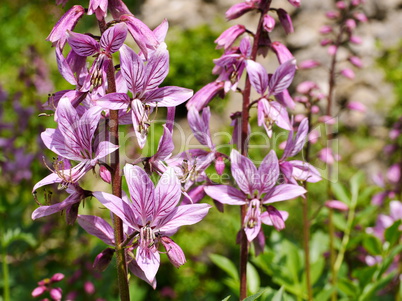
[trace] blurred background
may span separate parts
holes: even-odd
[[[37,205],[32,195],[32,186],[49,173],[43,161],[51,163],[53,155],[41,142],[40,133],[48,127],[56,127],[51,117],[38,117],[45,111],[42,107],[49,93],[71,88],[58,73],[53,48],[45,39],[57,21],[72,5],[79,4],[87,8],[87,1],[68,0],[64,8],[51,1],[4,0],[0,6],[0,150],[0,244],[1,250],[0,301],[8,290],[12,300],[29,300],[37,282],[56,273],[63,273],[66,277],[58,284],[63,290],[63,300],[116,300],[115,271],[113,264],[102,274],[92,270],[93,259],[107,246],[85,233],[78,225],[68,226],[63,215],[57,214],[34,221],[30,217]],[[390,215],[389,201],[400,199],[400,173],[397,179],[387,176],[390,167],[402,161],[400,129],[391,132],[402,115],[402,2],[397,0],[367,0],[362,9],[369,19],[356,30],[363,42],[351,48],[361,58],[365,67],[355,70],[355,79],[339,79],[336,94],[337,109],[347,102],[354,101],[364,104],[366,111],[347,110],[338,115],[337,138],[341,159],[338,163],[338,198],[350,198],[349,179],[360,170],[359,183],[360,191],[356,217],[342,275],[354,279],[354,285],[365,288],[368,284],[352,272],[367,268],[367,261],[359,255],[375,256],[385,255],[383,241],[367,238],[365,228],[374,227],[379,214]],[[215,209],[198,225],[181,229],[174,238],[186,253],[187,263],[177,271],[162,254],[162,263],[157,276],[158,288],[154,291],[146,283],[134,278],[130,280],[132,300],[221,300],[230,294],[235,301],[237,292],[236,270],[239,248],[235,241],[239,225],[238,208],[225,207],[225,215]],[[170,27],[166,41],[170,54],[170,72],[164,84],[186,87],[196,91],[217,77],[210,72],[214,65],[212,60],[220,57],[223,51],[215,49],[214,41],[222,31],[239,22],[253,28],[257,15],[250,15],[228,23],[224,18],[224,12],[238,0],[156,0],[136,1],[124,1],[131,11],[152,29],[167,17]],[[278,209],[290,211],[285,230],[279,233],[267,226],[264,230],[267,236],[267,251],[250,264],[250,292],[254,294],[259,287],[270,287],[265,297],[284,286],[289,300],[303,300],[303,274],[299,275],[298,282],[287,281],[286,272],[281,279],[282,268],[289,270],[296,267],[296,274],[303,270],[302,231],[300,199],[279,204]],[[287,36],[281,28],[273,32],[273,39],[286,44],[298,61],[313,59],[322,62],[322,68],[298,71],[290,90],[293,96],[298,84],[307,80],[315,81],[323,90],[327,90],[329,56],[325,47],[320,47],[320,27],[326,24],[325,12],[333,8],[334,1],[305,0],[300,9],[295,9],[286,1],[273,1],[273,6],[282,6],[292,15],[295,32]],[[329,211],[321,206],[325,201],[325,183],[311,184],[312,252],[316,271],[314,284],[318,295],[328,281],[328,261],[318,259],[328,252],[327,218]],[[235,96],[211,102],[213,117],[211,123],[212,132],[229,131],[230,115],[242,106]],[[398,280],[394,276],[374,289],[375,295],[380,294],[384,300],[394,300],[398,290]],[[82,18],[74,31],[80,32],[96,32],[95,16]],[[37,197],[42,202],[48,196],[55,202],[65,199],[65,193],[49,187]],[[346,222],[346,214],[336,213],[336,225],[340,242]],[[386,194],[382,203],[373,205],[372,198],[391,189],[394,185],[399,186],[399,194]],[[156,128],[150,138],[154,142],[143,151],[151,153],[159,139],[162,130]],[[186,130],[186,111],[184,106],[177,111],[178,123]],[[345,282],[343,292],[347,301],[355,289],[352,284]],[[102,186],[102,182],[89,177],[83,181],[87,187]],[[250,157],[263,158],[269,148],[257,150],[250,153]],[[84,211],[98,210],[99,204],[86,201]],[[126,145],[126,152],[136,152],[136,146]],[[383,175],[384,181],[379,181],[379,173]],[[379,252],[373,245],[381,244]]]

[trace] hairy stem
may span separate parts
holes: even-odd
[[[247,156],[248,151],[247,147],[249,120],[249,108],[250,104],[251,84],[248,75],[246,76],[245,87],[243,93],[242,115],[241,122],[241,143],[240,147],[242,155]],[[240,246],[240,301],[247,297],[247,272],[248,250],[249,244],[246,236],[243,230],[241,237]],[[259,42],[262,33],[264,13],[268,11],[271,1],[268,1],[266,10],[262,11],[260,17],[256,33],[254,37],[253,46],[251,55],[250,60],[256,60]],[[243,205],[240,210],[241,222],[241,230],[244,226],[243,224],[247,211],[247,205]]]
[[[123,246],[124,239],[123,224],[121,219],[117,215],[113,214],[113,223],[116,248],[115,246],[116,255],[118,280],[118,286],[120,298],[121,301],[129,301],[130,299],[127,272],[127,266],[124,247]],[[120,198],[122,197],[122,183],[120,165],[119,150],[117,150],[110,155],[110,161],[112,180],[112,194]],[[110,110],[109,131],[109,141],[115,145],[119,145],[119,129],[118,110]],[[116,92],[116,87],[113,62],[110,60],[107,71],[107,94]],[[103,19],[102,21],[99,21],[99,27],[102,34],[106,29],[106,25]]]

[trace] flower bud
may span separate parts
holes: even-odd
[[[163,236],[162,238],[161,236],[161,241],[165,249],[166,249],[167,255],[172,264],[177,268],[178,268],[186,262],[186,259],[184,254],[182,250],[173,240],[168,237]]]
[[[333,30],[331,26],[329,25],[325,25],[321,27],[319,31],[319,33],[323,34],[327,34],[332,32]]]
[[[102,180],[107,183],[110,184],[111,182],[111,174],[110,172],[105,166],[101,165],[99,170],[99,174]]]
[[[276,41],[271,44],[272,51],[273,50],[277,57],[280,64],[282,64],[294,58],[294,57],[291,53],[287,48],[286,46],[281,43],[277,41]]]
[[[270,205],[271,206],[267,206],[267,212],[271,220],[274,227],[279,231],[283,230],[285,227],[285,223],[280,212],[274,207]]]
[[[355,66],[359,68],[362,68],[363,67],[363,63],[361,59],[359,57],[355,56],[353,56],[349,57],[350,64],[351,63]]]
[[[349,209],[347,205],[344,203],[340,201],[336,200],[330,200],[325,202],[325,206],[331,209],[333,209],[343,211],[347,211]]]
[[[215,169],[217,173],[217,174],[221,176],[222,175],[225,168],[225,164],[224,159],[222,156],[220,156],[216,158],[215,163]]]
[[[40,286],[38,287],[37,287],[33,290],[31,294],[33,297],[37,297],[43,294],[47,289],[45,286]]]
[[[58,273],[54,274],[51,278],[52,283],[53,282],[58,282],[65,278],[64,274],[60,273]]]
[[[362,44],[363,41],[361,37],[357,36],[351,36],[349,40],[351,43],[356,44]]]
[[[215,41],[217,45],[216,49],[222,48],[227,49],[231,47],[234,42],[239,36],[245,32],[246,28],[242,25],[234,25],[223,32]]]
[[[114,254],[115,250],[110,248],[107,248],[104,250],[96,256],[96,257],[93,264],[93,268],[98,271],[103,272],[107,268],[111,261]]]
[[[264,16],[263,23],[264,29],[268,32],[272,32],[275,26],[275,19],[271,16],[267,14]]]
[[[316,67],[320,65],[321,64],[317,61],[313,60],[306,60],[304,61],[299,63],[298,67],[300,68],[298,69],[311,69]]]
[[[360,102],[355,101],[351,101],[347,104],[347,108],[351,110],[358,111],[363,113],[366,112],[366,106]]]
[[[346,3],[343,1],[340,1],[336,2],[336,7],[341,10],[345,9],[346,7]]]
[[[359,21],[364,23],[365,22],[369,21],[368,20],[367,16],[363,13],[361,12],[357,12],[355,13],[354,14],[354,18]]]
[[[345,26],[350,30],[352,30],[356,28],[356,23],[354,19],[348,19],[347,21],[346,19]]]
[[[328,48],[327,53],[328,51],[328,54],[333,56],[334,55],[335,55],[338,49],[337,46],[333,45],[330,45]]]
[[[84,289],[87,294],[91,295],[95,293],[95,288],[93,283],[89,281],[86,281],[84,284]]]
[[[298,7],[296,8],[300,7],[301,1],[302,0],[288,0],[289,3],[295,7]]]
[[[355,78],[355,74],[353,70],[346,68],[342,70],[341,71],[341,75],[349,79],[353,79]]]
[[[294,30],[291,18],[289,14],[284,10],[280,8],[280,9],[277,10],[278,17],[281,24],[287,34],[295,32],[294,31]]]
[[[60,288],[52,288],[50,291],[50,296],[53,300],[57,301],[61,300],[62,296],[62,289]]]
[[[339,15],[340,17],[339,12],[335,11],[327,11],[329,12],[325,12],[327,13],[325,14],[328,19],[335,19],[339,17]]]

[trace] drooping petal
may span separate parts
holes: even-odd
[[[158,251],[153,252],[147,248],[142,248],[140,245],[137,250],[136,257],[136,261],[139,267],[144,273],[145,277],[149,283],[153,283],[155,279],[155,277],[160,265],[160,255]]]
[[[304,146],[306,137],[308,133],[309,128],[308,125],[308,118],[304,118],[301,122],[298,129],[294,142],[294,146],[292,151],[290,152],[289,157],[290,157],[294,156],[300,152],[303,147]]]
[[[173,152],[174,148],[173,140],[171,131],[168,129],[166,125],[163,125],[164,131],[158,145],[157,151],[154,156],[153,155],[154,160],[163,160],[166,158]]]
[[[278,230],[279,227],[281,231],[285,226],[284,221],[286,221],[289,215],[289,213],[285,211],[277,210],[273,207],[274,206],[268,206],[271,207],[272,212],[275,212],[275,217],[267,211],[263,212],[260,217],[261,217],[261,221],[265,224],[270,226],[274,226]],[[276,227],[274,223],[275,223],[275,218],[276,220],[277,225]],[[272,208],[273,208],[276,210],[272,210]]]
[[[96,100],[96,105],[105,109],[116,110],[126,110],[129,108],[130,104],[130,99],[126,93],[110,93],[103,96],[103,97]]]
[[[148,222],[152,220],[154,207],[154,186],[151,180],[144,170],[137,166],[134,166],[130,164],[126,164],[124,168],[124,173],[129,190],[132,203],[132,208],[136,215],[141,218],[142,226],[146,225]]]
[[[263,202],[265,204],[272,203],[280,201],[289,200],[302,195],[307,192],[303,187],[297,185],[289,184],[282,184],[277,186],[276,186],[264,197]]]
[[[212,149],[214,148],[210,134],[209,123],[211,115],[209,107],[204,108],[202,111],[202,116],[199,115],[198,111],[195,107],[191,107],[188,112],[187,116],[189,125],[196,139],[203,145],[207,146]]]
[[[158,42],[160,43],[164,42],[164,41],[166,37],[169,26],[167,19],[164,19],[161,23],[161,24],[156,27],[153,31]]]
[[[149,125],[150,127],[149,118],[149,114],[145,109],[143,103],[138,99],[133,99],[131,103],[131,112],[132,122],[134,129],[135,134],[140,148],[142,149],[145,145],[147,137],[148,131]]]
[[[164,87],[158,88],[149,92],[145,93],[143,99],[146,104],[151,106],[164,107],[175,107],[183,103],[193,96],[193,91],[189,89],[180,87],[172,86],[166,86]]]
[[[144,63],[142,59],[129,47],[124,44],[120,49],[121,72],[126,82],[128,89],[132,92],[134,96],[143,91],[144,79],[145,74]]]
[[[120,218],[121,218],[124,223],[138,231],[139,231],[138,223],[138,219],[135,211],[131,203],[124,199],[120,198],[108,193],[96,191],[92,195],[99,201],[108,209]]]
[[[261,194],[266,193],[274,186],[279,176],[279,167],[278,160],[276,154],[274,150],[271,150],[264,159],[260,165],[258,169],[259,178],[260,182],[260,186],[259,191]]]
[[[158,183],[155,189],[154,198],[153,209],[154,207],[153,220],[150,227],[157,226],[159,220],[171,212],[176,206],[180,200],[181,196],[181,186],[180,182],[175,173],[173,168],[168,168],[163,174]]]
[[[101,141],[98,145],[97,150],[96,148],[95,156],[94,160],[96,161],[103,158],[109,154],[115,151],[120,147],[118,146],[117,146],[108,141]]]
[[[134,258],[129,258],[128,261],[128,267],[130,270],[130,272],[134,274],[134,275],[148,283],[153,289],[157,289],[156,288],[157,283],[155,278],[151,281],[148,280],[144,272],[139,266]]]
[[[93,15],[91,14],[95,13],[98,20],[102,20],[101,19],[106,17],[107,14],[108,0],[90,0],[89,6],[88,9],[88,15]]]
[[[246,62],[246,66],[247,72],[249,76],[251,84],[256,90],[260,95],[264,95],[265,92],[268,86],[268,75],[265,69],[261,64],[256,62],[252,60],[247,60]]]
[[[77,85],[77,82],[75,77],[69,65],[63,55],[60,48],[58,47],[57,46],[55,51],[56,53],[56,58],[58,69],[60,73],[64,78],[67,81],[71,84],[73,85]]]
[[[110,28],[107,29],[102,35],[100,40],[100,44],[107,54],[111,54],[117,52],[123,44],[126,38],[127,34],[127,27],[125,23],[119,23],[114,26]]]
[[[170,214],[162,218],[159,222],[158,228],[161,231],[167,232],[176,230],[180,227],[184,225],[191,225],[197,223],[203,219],[206,215],[211,207],[209,204],[191,204],[187,205],[177,206]]]
[[[221,81],[222,82],[217,82],[215,81],[208,84],[195,93],[193,97],[188,101],[186,105],[187,109],[188,109],[193,106],[199,111],[203,108],[207,106],[210,101],[217,95],[222,92],[223,92],[225,82]]]
[[[246,197],[242,192],[235,188],[231,186],[225,185],[212,185],[208,186],[205,186],[204,189],[205,193],[213,199],[219,202],[224,204],[235,205],[242,205],[247,203],[246,201]]]
[[[294,59],[294,57],[290,51],[286,48],[286,46],[281,43],[277,41],[273,42],[270,45],[272,49],[276,55],[280,64],[282,64],[291,59]]]
[[[247,194],[253,194],[254,190],[258,190],[259,186],[259,182],[257,170],[255,166],[251,161],[251,160],[246,157],[242,155],[236,150],[233,149],[230,156],[231,162],[231,168],[232,174],[236,181],[236,182],[242,191]]]
[[[226,12],[225,15],[228,20],[232,20],[238,18],[247,12],[255,8],[254,5],[253,1],[249,1],[251,2],[246,2],[238,3],[229,8]]]
[[[149,60],[145,70],[145,78],[143,86],[143,91],[151,91],[157,88],[163,81],[167,75],[169,70],[169,54],[165,43],[161,43],[157,49]]]
[[[100,217],[87,215],[78,215],[77,220],[78,224],[87,232],[92,235],[97,237],[107,244],[113,246],[115,245],[114,231],[110,224]]]
[[[148,59],[148,50],[152,50],[156,49],[159,43],[155,35],[143,22],[136,18],[132,15],[122,15],[120,18],[121,21],[125,22],[130,33],[145,56],[146,59]]]
[[[278,67],[269,81],[269,95],[275,95],[281,92],[282,92],[289,87],[293,79],[295,73],[296,67],[296,60],[294,59],[290,59]]]
[[[100,52],[100,46],[99,44],[96,40],[89,36],[84,34],[76,33],[71,31],[67,31],[67,41],[75,53],[81,56],[88,57]]]
[[[38,218],[44,217],[64,210],[70,206],[81,201],[82,199],[81,195],[77,193],[73,193],[63,201],[59,203],[47,206],[41,206],[34,211],[30,217],[34,220]]]
[[[47,176],[41,180],[37,183],[35,185],[33,188],[32,192],[36,191],[39,188],[43,186],[52,184],[57,183],[61,183],[62,181],[62,179],[55,173],[51,173],[51,174]]]
[[[67,30],[73,30],[78,21],[83,15],[85,13],[85,9],[79,5],[75,5],[65,13],[59,20],[53,28],[46,40],[52,42],[54,47],[57,41],[59,48],[63,49],[67,38],[66,33]]]

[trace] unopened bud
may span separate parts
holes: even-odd
[[[167,255],[172,264],[177,268],[178,268],[186,262],[186,259],[184,254],[181,248],[171,239],[169,237],[163,236],[162,238],[161,236],[161,241],[165,249],[166,249]]]
[[[111,261],[114,254],[115,250],[110,248],[107,248],[97,255],[93,264],[93,268],[98,271],[103,272],[107,268]]]

